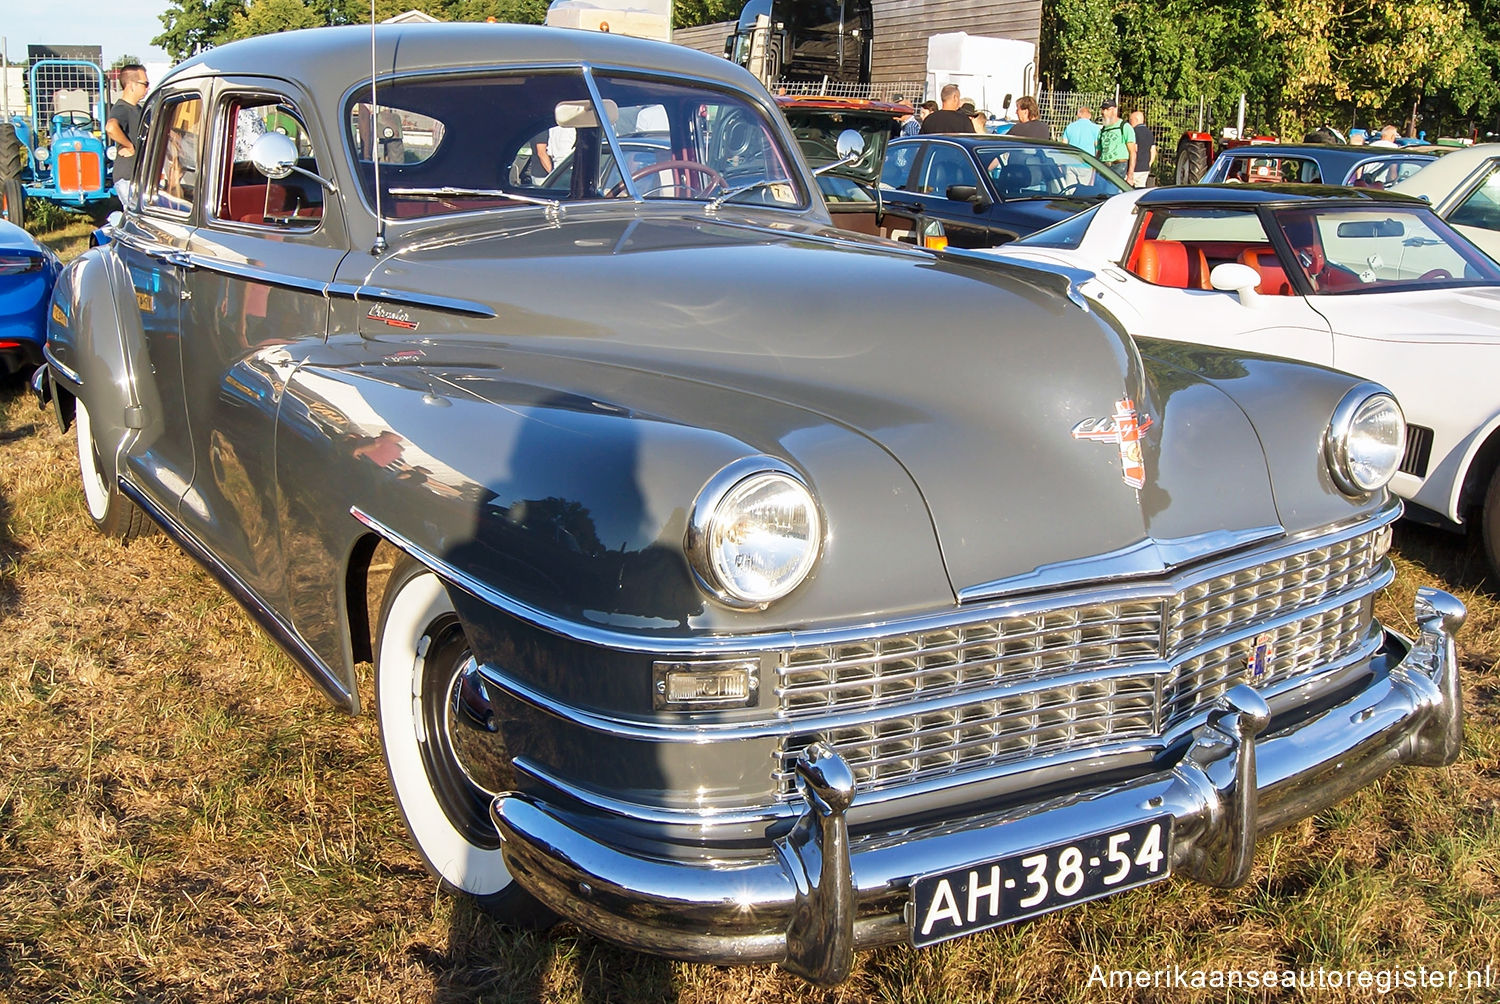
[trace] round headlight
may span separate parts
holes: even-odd
[[[796,474],[770,457],[753,457],[733,464],[718,473],[701,491],[691,514],[686,544],[688,557],[702,584],[720,600],[733,606],[762,607],[789,594],[809,575],[819,556],[823,523],[813,495]]]
[[[45,163],[49,156],[49,149],[46,147],[38,147],[34,154],[35,159],[40,163]]]
[[[1363,495],[1384,487],[1396,473],[1403,455],[1406,428],[1403,414],[1394,398],[1381,386],[1366,383],[1356,387],[1346,394],[1335,410],[1325,440],[1325,456],[1333,479],[1340,489],[1349,495]]]

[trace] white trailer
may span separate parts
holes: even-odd
[[[974,100],[977,108],[988,111],[996,118],[1013,118],[1012,108],[1016,99],[1025,94],[1034,94],[1036,87],[1036,47],[1034,43],[1020,40],[971,35],[965,32],[934,34],[929,38],[926,77],[926,95],[936,101],[941,88],[949,83],[957,84],[963,97]]]

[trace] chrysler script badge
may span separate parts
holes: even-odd
[[[410,330],[418,329],[419,322],[412,320],[408,312],[402,309],[386,307],[380,304],[373,305],[367,314],[368,319],[381,321],[388,325]]]
[[[1114,415],[1098,419],[1084,419],[1072,428],[1072,435],[1074,439],[1113,443],[1118,446],[1124,483],[1136,489],[1144,487],[1146,472],[1140,443],[1145,433],[1154,423],[1150,416],[1138,415],[1133,400],[1126,397],[1116,402]]]

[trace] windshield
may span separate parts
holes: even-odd
[[[1275,219],[1292,247],[1298,263],[1316,293],[1339,293],[1500,282],[1500,269],[1428,209],[1378,206],[1369,208],[1300,208],[1277,211]]]
[[[1126,184],[1093,158],[1073,148],[1008,144],[976,148],[976,157],[989,176],[998,196],[1004,200],[1059,197],[1105,198],[1126,190]]]
[[[1010,246],[1032,246],[1073,250],[1079,247],[1099,207],[1094,206],[1051,226],[1012,242]]]
[[[694,84],[596,74],[594,79],[604,103],[597,107],[581,70],[405,78],[379,86],[379,107],[371,109],[368,88],[353,95],[346,116],[349,145],[357,160],[365,195],[373,205],[378,160],[382,214],[399,219],[533,204],[539,200],[559,203],[631,197],[631,187],[643,199],[748,204],[797,208],[806,207],[808,194],[764,112],[741,95]],[[623,179],[603,126],[610,123],[629,168]]]
[[[865,147],[858,159],[846,165],[841,165],[830,172],[873,184],[879,176],[887,145],[899,127],[893,114],[851,110],[815,109],[783,104],[782,110],[810,167],[815,170],[838,160],[837,143],[840,133],[853,129],[864,139]]]

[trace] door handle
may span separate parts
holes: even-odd
[[[189,253],[181,251],[174,251],[164,256],[165,260],[172,265],[188,270],[196,269],[196,265],[192,257]]]

